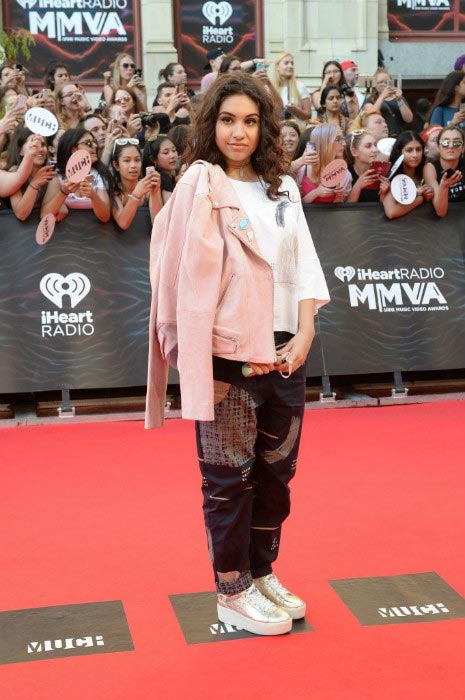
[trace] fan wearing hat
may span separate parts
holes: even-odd
[[[208,50],[206,57],[207,62],[204,69],[211,69],[211,72],[206,74],[201,81],[200,92],[205,93],[217,77],[221,64],[226,55],[221,47],[216,47]]]
[[[425,145],[425,154],[430,162],[439,159],[438,137],[443,127],[437,125],[433,125],[421,133],[421,137]]]
[[[216,47],[207,52],[206,56],[207,62],[205,69],[211,68],[211,72],[206,75],[202,78],[200,89],[201,94],[205,93],[214,81],[218,74],[223,61],[227,56],[221,47]],[[244,71],[258,71],[256,76],[263,80],[268,87],[270,87],[266,72],[266,67],[271,63],[267,58],[257,58],[248,59],[240,63],[240,69]],[[264,64],[260,69],[259,64]]]
[[[351,97],[346,95],[346,103],[347,113],[344,107],[340,111],[347,116],[354,118],[357,112],[361,110],[365,100],[365,96],[363,94],[356,86],[359,76],[359,69],[357,64],[351,60],[345,60],[340,63],[343,73],[343,81],[348,88],[354,92],[357,102],[356,104],[353,98],[353,104],[350,103]]]

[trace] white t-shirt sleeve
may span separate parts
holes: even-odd
[[[298,241],[298,265],[297,269],[298,291],[298,301],[305,299],[315,299],[315,313],[325,304],[330,301],[330,297],[326,282],[302,206],[299,190],[295,182],[289,175],[283,178],[283,189],[288,190],[295,212]]]

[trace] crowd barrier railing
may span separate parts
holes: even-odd
[[[148,270],[150,219],[147,211],[140,208],[130,228],[123,232],[113,223],[101,224],[90,211],[73,211],[57,225],[52,239],[42,247],[36,243],[37,217],[20,223],[11,211],[0,211],[2,253],[0,263],[0,393],[141,386],[146,382],[150,293]],[[307,376],[316,377],[391,372],[441,370],[465,367],[465,206],[452,204],[445,219],[439,219],[428,204],[399,219],[389,222],[378,204],[310,205],[304,209],[333,299],[317,316],[317,334],[307,362]]]

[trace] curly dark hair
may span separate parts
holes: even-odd
[[[197,160],[203,160],[226,168],[226,162],[216,143],[215,132],[217,120],[221,106],[225,99],[237,95],[245,95],[256,103],[260,117],[260,134],[257,148],[251,157],[251,163],[255,172],[266,185],[267,196],[274,201],[278,198],[281,183],[280,176],[285,170],[286,159],[281,145],[279,112],[275,103],[263,86],[260,80],[249,75],[237,72],[237,75],[219,75],[206,93],[196,120],[195,135],[188,147],[185,160],[188,166]]]

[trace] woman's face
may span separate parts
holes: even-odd
[[[341,72],[338,67],[334,64],[329,64],[324,71],[323,77],[327,79],[328,84],[337,84],[341,77]]]
[[[376,142],[372,134],[364,134],[358,142],[357,147],[352,147],[351,151],[356,163],[364,165],[369,165],[376,159],[378,151],[377,150]]]
[[[333,89],[328,92],[326,97],[325,102],[324,108],[328,111],[332,113],[338,113],[340,108],[342,99],[340,94],[338,90]]]
[[[5,107],[6,110],[12,109],[15,105],[18,98],[18,93],[14,89],[10,89],[6,91],[2,101],[2,107]]]
[[[118,160],[113,162],[115,167],[120,173],[122,179],[133,181],[137,181],[140,177],[142,166],[142,161],[139,149],[134,145],[129,145],[124,147],[123,147],[118,156]]]
[[[73,152],[77,150],[83,150],[87,152],[91,157],[92,163],[95,163],[97,160],[97,143],[93,136],[91,132],[87,132],[83,134],[73,149],[72,148]]]
[[[53,79],[54,83],[54,89],[55,91],[59,89],[64,85],[70,82],[70,76],[67,70],[62,67],[60,67],[55,70]]]
[[[464,98],[465,96],[465,75],[455,88],[455,92],[460,98]]]
[[[281,135],[282,145],[285,152],[290,154],[294,154],[298,144],[299,140],[299,136],[294,128],[287,125],[281,127]]]
[[[61,103],[63,108],[70,111],[77,111],[79,108],[79,95],[81,94],[75,84],[69,83],[64,86],[61,90]]]
[[[292,55],[288,54],[279,61],[277,65],[277,71],[280,77],[288,79],[293,76],[294,72],[294,60]]]
[[[135,108],[134,101],[130,94],[126,90],[122,89],[118,89],[115,94],[114,102],[116,106],[120,108],[122,113],[125,115],[131,114]]]
[[[366,127],[373,135],[376,141],[377,141],[388,136],[389,132],[388,127],[386,122],[382,116],[378,114],[373,114],[368,117],[366,121]]]
[[[391,78],[390,74],[386,72],[382,72],[377,74],[375,80],[375,85],[377,90],[379,94],[387,87],[388,83],[388,81],[392,79]]]
[[[166,172],[172,175],[175,173],[178,160],[178,152],[173,142],[169,139],[165,139],[162,143],[159,150],[158,155],[154,162],[157,168],[158,169]]]
[[[438,146],[439,150],[439,154],[441,161],[457,161],[461,156],[464,143],[463,142],[462,134],[458,131],[454,129],[448,129],[447,131],[443,132],[440,138]]]
[[[25,148],[26,144],[30,143],[33,138],[34,142],[39,144],[39,148],[37,151],[33,161],[33,165],[40,167],[44,165],[47,159],[48,153],[48,149],[46,141],[44,138],[37,135],[31,134],[27,138],[24,144],[21,148],[19,152],[20,156],[24,156]]]
[[[184,68],[181,64],[176,64],[173,69],[173,71],[169,77],[169,82],[175,84],[175,85],[182,84],[187,82],[187,74]]]
[[[121,59],[119,66],[119,70],[120,76],[123,81],[128,82],[133,77],[135,70],[136,66],[133,58],[128,55],[124,55]]]
[[[343,158],[345,153],[346,141],[344,136],[340,128],[338,128],[338,132],[335,140],[333,150],[334,158]]]
[[[15,67],[11,66],[4,66],[1,72],[0,85],[4,86],[8,84],[15,88],[17,81],[18,75]]]
[[[235,74],[234,73],[241,70],[241,62],[238,60],[233,60],[230,65],[227,72]]]
[[[220,106],[215,129],[215,141],[218,148],[224,157],[227,165],[238,165],[249,162],[259,143],[260,135],[260,114],[258,104],[246,95],[240,94],[230,96],[224,100]]]
[[[416,140],[412,140],[405,145],[402,150],[404,157],[403,163],[406,167],[415,169],[420,165],[423,155],[423,145]]]

